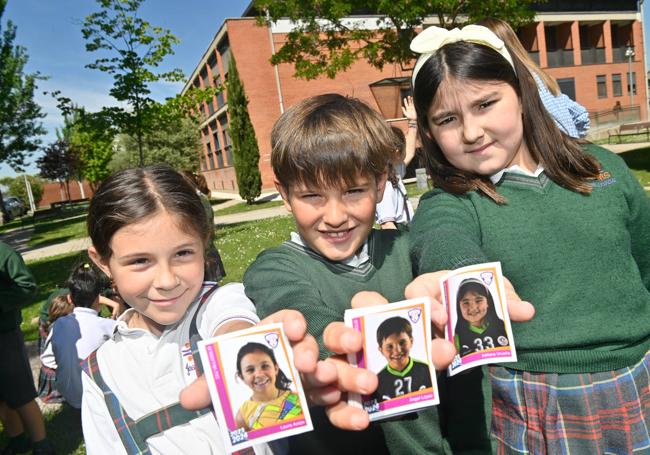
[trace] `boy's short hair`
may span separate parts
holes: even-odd
[[[403,317],[395,316],[397,317],[392,317],[385,320],[380,324],[377,330],[377,341],[380,348],[381,348],[384,339],[394,334],[406,333],[412,339],[412,327],[409,321]]]
[[[383,173],[399,146],[393,132],[381,115],[359,99],[335,94],[325,94],[305,99],[288,109],[278,120],[273,128],[271,137],[272,147],[271,162],[276,179],[285,190],[290,190],[294,184],[314,184],[330,187],[340,187],[342,183],[353,185],[358,175],[373,175],[376,179]]]

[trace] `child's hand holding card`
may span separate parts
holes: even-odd
[[[455,344],[458,353],[447,370],[450,376],[476,366],[491,363],[514,362],[517,358],[505,297],[506,287],[499,262],[479,264],[454,270],[440,279],[443,302],[448,313],[448,321],[445,331],[445,338]]]

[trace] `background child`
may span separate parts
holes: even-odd
[[[420,390],[432,387],[431,376],[428,364],[412,358],[409,354],[413,344],[412,327],[409,321],[402,317],[392,317],[383,321],[379,326],[376,333],[379,350],[388,363],[378,374],[378,385],[375,395],[379,401],[383,401]]]
[[[39,358],[45,350],[50,329],[53,323],[59,318],[72,313],[74,306],[68,299],[69,289],[65,288],[53,291],[41,307],[41,311],[39,317],[39,338],[38,340]],[[60,392],[56,389],[55,383],[56,379],[56,369],[49,365],[41,364],[38,383],[38,397],[45,403],[58,403],[63,401],[64,399]]]
[[[458,352],[462,356],[487,349],[508,345],[508,340],[503,321],[497,315],[492,295],[487,287],[477,279],[469,278],[462,281],[457,291],[457,321],[454,332],[454,343]]]
[[[412,97],[408,96],[403,101],[402,111],[408,120],[408,128],[406,136],[398,127],[391,127],[399,145],[396,151],[396,156],[388,163],[388,181],[384,188],[383,196],[377,204],[376,221],[383,229],[395,229],[399,227],[408,227],[414,215],[413,207],[408,197],[406,189],[402,180],[406,172],[406,168],[415,156],[417,131],[417,122]]]
[[[386,179],[386,170],[396,148],[394,134],[381,116],[359,100],[335,94],[326,94],[303,100],[286,111],[273,127],[271,161],[276,179],[276,186],[296,223],[297,232],[291,233],[291,240],[261,253],[244,275],[246,293],[254,302],[261,317],[285,308],[301,311],[308,323],[308,330],[318,340],[322,358],[328,356],[324,336],[326,326],[334,321],[341,321],[354,295],[361,291],[377,291],[391,301],[403,300],[405,287],[413,279],[406,235],[396,230],[373,230],[376,203],[381,199]],[[411,420],[383,422],[362,432],[351,433],[337,430],[329,424],[321,408],[311,412],[314,423],[314,432],[289,438],[291,451],[296,453],[329,454],[345,449],[347,453],[443,453],[445,444],[439,431],[438,412],[435,406],[411,415]]]
[[[22,320],[21,309],[30,304],[36,293],[37,287],[33,277],[19,253],[0,240],[0,418],[10,443],[2,450],[9,453],[29,451],[31,445],[33,455],[53,454],[54,450],[46,436],[44,421],[39,407],[35,400],[37,395],[20,325]],[[25,429],[29,435],[25,435]]]
[[[594,453],[606,451],[628,453],[650,447],[648,405],[649,397],[648,379],[650,336],[650,239],[650,201],[621,158],[597,146],[581,146],[560,131],[540,100],[534,80],[525,65],[490,31],[482,27],[470,26],[450,32],[432,26],[417,36],[410,47],[421,55],[413,71],[414,97],[428,170],[437,188],[422,198],[411,229],[413,264],[419,273],[499,260],[506,275],[522,297],[535,303],[538,315],[528,324],[512,324],[519,361],[506,367],[490,367],[494,398],[494,430],[501,452]]]
[[[107,299],[100,300],[100,294],[105,287],[101,274],[88,263],[81,263],[75,267],[71,273],[67,283],[70,292],[65,298],[74,308],[73,313],[56,320],[49,332],[41,358],[43,365],[56,371],[56,388],[70,405],[77,409],[81,409],[82,393],[82,374],[80,362],[99,347],[112,335],[115,325],[114,320],[98,316],[102,305]],[[50,308],[50,317],[52,317],[55,308],[54,303]]]
[[[240,348],[237,357],[237,374],[252,391],[252,396],[242,404],[236,416],[237,424],[248,431],[261,428],[299,417],[302,413],[298,395],[289,389],[291,382],[279,367],[274,354],[272,350],[263,344],[250,342]]]

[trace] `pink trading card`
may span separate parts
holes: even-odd
[[[430,360],[431,356],[430,301],[427,297],[365,308],[347,310],[344,317],[346,325],[350,326],[362,333],[364,337],[363,349],[358,353],[348,355],[348,360],[351,365],[368,369],[377,374],[379,382],[377,390],[371,395],[350,394],[348,402],[367,411],[372,422],[439,404],[439,397],[435,372]]]
[[[202,341],[198,345],[216,416],[226,448],[231,452],[262,443],[309,431],[313,428],[300,378],[293,362],[293,352],[280,324],[270,324],[233,332]]]
[[[448,314],[448,321],[445,331],[445,338],[455,344],[458,353],[448,368],[449,377],[478,365],[518,361],[506,303],[504,282],[499,261],[460,268],[444,276],[440,281],[443,302]]]

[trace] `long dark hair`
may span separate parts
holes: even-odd
[[[206,248],[210,234],[210,230],[201,201],[192,185],[179,173],[167,165],[153,165],[141,168],[132,168],[115,173],[106,179],[97,190],[90,202],[87,223],[88,233],[100,257],[107,259],[111,256],[110,242],[114,234],[121,228],[140,221],[161,211],[165,211],[180,218],[179,228],[199,236]]]
[[[241,362],[245,355],[256,352],[260,352],[269,356],[276,367],[278,366],[274,353],[269,347],[263,344],[254,342],[250,342],[241,347],[237,356],[237,372],[240,377],[242,377]],[[275,387],[280,390],[290,390],[289,387],[292,381],[286,376],[282,370],[278,367],[278,372],[276,376]]]
[[[522,105],[523,129],[524,140],[533,159],[543,166],[548,177],[559,185],[576,192],[587,194],[592,190],[587,180],[596,177],[599,172],[599,164],[597,160],[583,151],[577,142],[559,130],[543,105],[534,80],[526,66],[511,52],[515,70],[504,57],[490,47],[462,41],[448,44],[440,48],[424,64],[417,75],[413,88],[414,100],[418,121],[420,138],[425,151],[424,158],[425,165],[435,185],[450,193],[459,194],[479,190],[498,203],[506,203],[505,198],[498,194],[489,177],[457,169],[446,159],[440,148],[430,134],[428,123],[428,111],[435,99],[441,84],[451,78],[461,81],[486,81],[507,83],[514,89]]]
[[[457,321],[455,329],[455,333],[466,332],[469,328],[469,322],[465,320],[462,314],[460,306],[461,300],[467,292],[474,292],[479,295],[484,296],[487,300],[488,307],[485,319],[489,325],[492,325],[502,321],[497,314],[492,295],[486,285],[476,278],[469,278],[462,281],[457,293],[456,301]]]

